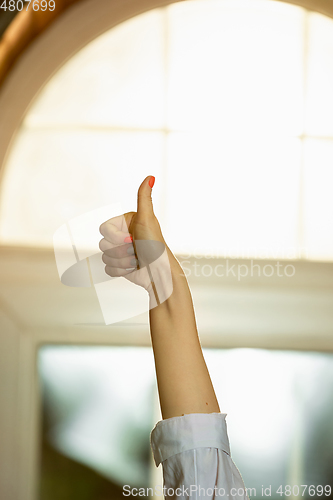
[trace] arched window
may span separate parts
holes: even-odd
[[[102,205],[121,201],[126,210],[134,210],[136,190],[142,177],[151,172],[156,175],[155,206],[170,245],[176,253],[214,254],[218,256],[300,258],[331,260],[333,255],[333,203],[331,195],[333,148],[332,94],[333,72],[333,21],[319,14],[310,12],[300,7],[273,1],[223,1],[210,0],[178,3],[142,14],[101,35],[68,61],[47,83],[29,109],[10,150],[2,183],[0,234],[2,243],[52,246],[52,234],[65,219]]]

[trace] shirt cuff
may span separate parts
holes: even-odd
[[[156,466],[173,455],[192,449],[204,447],[221,449],[230,456],[230,449],[225,418],[227,414],[217,413],[194,413],[158,421],[150,435],[150,442]]]

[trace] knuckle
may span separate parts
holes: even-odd
[[[115,277],[114,270],[111,266],[106,265],[105,268],[105,270],[106,274],[110,276],[111,277]]]
[[[105,223],[102,223],[99,228],[99,231],[104,237],[104,233]]]

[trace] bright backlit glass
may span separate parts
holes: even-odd
[[[192,130],[220,130],[224,133],[232,131],[235,135],[267,132],[286,135],[298,135],[302,130],[303,74],[303,41],[302,32],[305,12],[298,7],[265,1],[213,1],[192,2],[175,5],[168,11],[169,41],[168,68],[168,125],[171,129]]]
[[[262,498],[261,486],[272,487],[272,498],[280,498],[276,491],[281,484],[330,484],[329,472],[333,464],[332,446],[333,430],[331,426],[333,369],[331,354],[269,351],[257,349],[233,349],[229,350],[205,350],[205,356],[222,412],[227,414],[227,423],[232,457],[241,472],[247,488],[256,488],[256,497]],[[51,472],[43,468],[46,459],[43,455],[46,442],[63,457],[69,457],[68,467],[78,462],[97,472],[120,488],[126,483],[134,487],[154,485],[149,467],[155,469],[149,448],[149,435],[156,422],[154,412],[157,390],[155,379],[153,355],[149,348],[113,347],[43,346],[38,354],[38,369],[41,382],[45,427],[42,468],[42,475]]]
[[[287,258],[291,255],[317,260],[333,260],[333,244],[331,235],[327,228],[332,226],[333,207],[329,190],[332,174],[330,159],[333,140],[333,20],[286,3],[267,0],[193,0],[150,11],[127,21],[98,37],[67,62],[44,87],[29,110],[10,150],[1,189],[0,243],[51,247],[54,232],[70,218],[102,206],[119,203],[128,211],[136,210],[136,194],[138,186],[146,175],[155,175],[154,207],[169,245],[175,253],[211,253],[222,256]]]
[[[332,92],[333,84],[333,23],[332,19],[314,13],[309,16],[308,25],[308,93],[306,115],[306,134],[316,136],[333,137],[333,96]]]

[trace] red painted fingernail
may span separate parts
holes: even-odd
[[[152,189],[153,188],[155,181],[155,177],[153,176],[151,176],[149,180],[149,185]]]
[[[125,238],[124,241],[125,243],[129,243],[133,241],[133,240],[132,236],[129,236]]]

